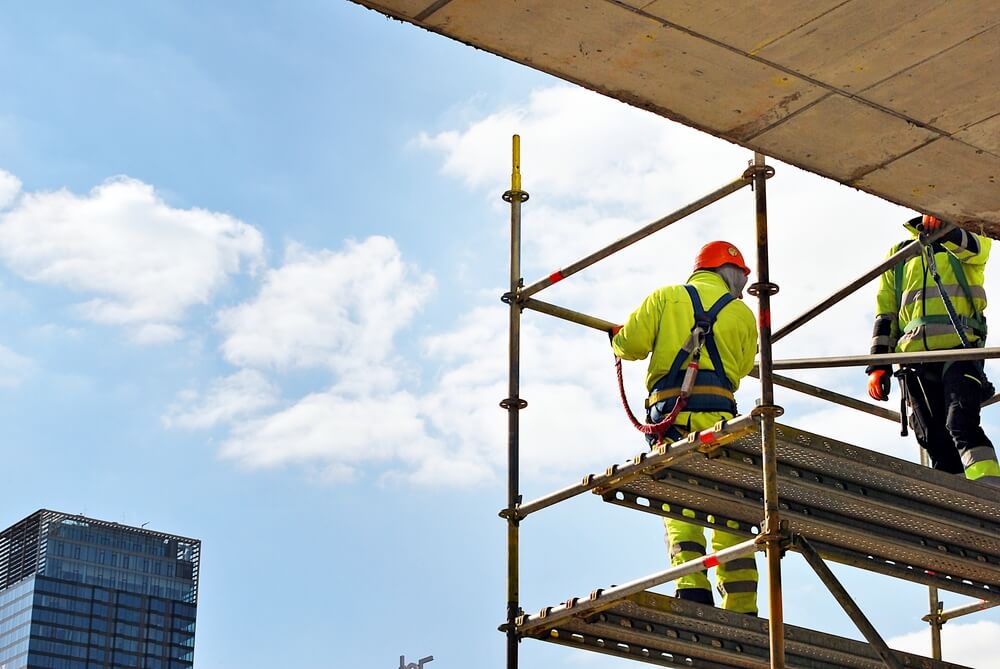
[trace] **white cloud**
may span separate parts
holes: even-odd
[[[980,621],[967,623],[951,621],[942,627],[942,656],[946,661],[969,667],[985,668],[997,666],[1000,655],[1000,623],[989,621]],[[887,643],[891,648],[930,657],[931,640],[929,627],[925,627],[919,631],[887,639]]]
[[[359,384],[385,385],[392,382],[393,371],[382,364],[392,357],[392,341],[397,332],[409,323],[428,297],[434,285],[434,279],[404,262],[394,240],[385,237],[373,236],[361,242],[348,242],[342,252],[308,250],[295,244],[288,248],[283,266],[268,271],[258,294],[253,300],[222,312],[217,325],[226,337],[222,347],[226,360],[237,365],[280,370],[315,367],[327,368],[341,374],[353,374]]]
[[[550,483],[576,479],[584,473],[604,470],[609,463],[621,461],[643,450],[642,437],[629,426],[618,398],[612,356],[605,337],[600,334],[582,335],[542,330],[535,321],[524,323],[521,356],[522,396],[530,405],[521,415],[521,461],[524,477]],[[429,422],[441,436],[458,445],[453,454],[456,458],[488,464],[500,472],[506,465],[506,413],[497,407],[499,400],[507,395],[507,316],[503,309],[479,308],[464,316],[454,330],[426,339],[426,350],[431,359],[449,363],[424,401]],[[632,368],[628,381],[639,383]]]
[[[254,420],[245,421],[236,426],[222,448],[223,457],[234,459],[251,468],[270,467],[294,464],[317,468],[324,478],[338,480],[353,478],[359,466],[379,462],[392,466],[400,460],[417,464],[404,474],[420,473],[421,454],[434,453],[438,450],[427,435],[417,398],[405,391],[396,392],[389,396],[358,397],[335,388],[325,392],[310,394],[286,409]]]
[[[277,388],[259,372],[252,370],[241,370],[232,375],[216,380],[204,398],[196,390],[189,390],[182,393],[175,404],[170,407],[163,419],[165,426],[192,429],[206,429],[250,415],[272,406],[277,402]]]
[[[267,273],[258,297],[219,316],[227,361],[276,376],[300,369],[322,369],[333,375],[330,384],[275,411],[265,408],[232,428],[223,453],[253,468],[296,464],[341,481],[368,467],[415,483],[457,485],[496,479],[506,467],[506,415],[496,404],[507,395],[507,311],[495,301],[462,314],[423,340],[424,368],[439,370],[436,377],[405,383],[393,343],[429,297],[432,281],[405,262],[392,239],[374,237],[336,252],[290,247],[283,266]],[[523,107],[487,114],[467,127],[417,139],[418,145],[441,154],[444,172],[491,196],[509,180],[510,134],[522,134],[522,169],[532,200],[524,207],[523,264],[526,282],[548,274],[739,176],[751,154],[746,151],[589,92],[561,86],[534,92]],[[628,425],[618,398],[610,352],[604,335],[525,310],[522,319],[522,397],[530,402],[521,419],[522,480],[548,489],[643,451],[643,438]],[[782,288],[773,301],[774,321],[779,326],[876,262],[900,235],[898,224],[909,212],[779,163],[777,176],[768,183],[772,277]],[[712,239],[725,238],[740,246],[754,265],[754,200],[747,189],[546,290],[540,298],[619,322],[656,286],[685,281],[697,247]],[[775,347],[776,358],[868,351],[873,287],[868,287]],[[783,395],[791,408],[786,422],[911,460],[916,452],[912,442],[899,439],[895,425],[795,395]],[[801,378],[862,398],[866,380],[860,369],[803,372]],[[625,363],[626,386],[634,409],[642,408],[644,363]],[[755,382],[748,379],[739,396],[744,406],[756,396]],[[506,248],[506,223],[495,230],[498,248]],[[483,288],[494,283],[487,277],[477,277]]]
[[[638,207],[638,213],[652,213],[670,197],[705,188],[691,167],[701,168],[725,157],[736,157],[738,172],[727,177],[732,180],[744,169],[738,165],[746,151],[670,122],[653,114],[577,87],[557,86],[532,91],[525,105],[489,113],[463,130],[451,130],[434,135],[420,134],[416,144],[443,153],[443,172],[463,180],[469,187],[494,189],[510,180],[510,137],[516,133],[522,136],[521,164],[527,190],[543,193],[546,199],[559,198]]]
[[[4,209],[14,202],[21,189],[22,183],[16,176],[3,170],[0,170],[0,210]]]
[[[67,191],[24,193],[12,208],[0,213],[0,258],[11,270],[27,280],[64,287],[91,297],[78,306],[83,317],[98,322],[129,327],[135,340],[149,342],[177,339],[181,333],[176,324],[191,305],[206,304],[220,287],[246,263],[255,265],[262,259],[263,239],[256,229],[226,214],[197,209],[179,209],[168,206],[149,184],[123,177],[106,181],[83,197]]]
[[[16,353],[3,345],[0,345],[0,388],[12,388],[16,387],[22,383],[31,371],[34,365],[30,359]]]
[[[375,235],[360,242],[348,241],[342,251],[310,250],[298,245],[289,245],[283,266],[267,271],[256,297],[219,314],[217,326],[225,337],[221,347],[226,360],[244,368],[203,395],[192,390],[181,396],[163,419],[168,426],[193,429],[227,423],[230,430],[220,453],[250,468],[298,465],[329,481],[354,478],[363,466],[381,463],[391,477],[426,481],[428,463],[455,482],[478,482],[493,473],[489,467],[447,458],[447,447],[428,433],[420,398],[401,386],[401,372],[409,367],[394,347],[394,337],[411,323],[434,287],[434,277],[405,262],[394,240]],[[277,379],[297,370],[312,370],[331,375],[329,387],[287,402],[279,409]]]

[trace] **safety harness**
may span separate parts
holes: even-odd
[[[959,260],[938,243],[926,244],[920,241],[927,264],[945,307],[947,315],[925,315],[919,316],[900,326],[901,334],[907,334],[924,325],[933,324],[949,324],[953,326],[961,341],[964,349],[972,347],[965,333],[965,328],[970,329],[979,339],[977,346],[984,345],[987,329],[986,321],[982,313],[977,310],[964,268]],[[952,270],[964,295],[967,299],[973,312],[972,316],[959,316],[947,293],[937,268],[935,254],[941,251],[945,252]],[[905,263],[899,263],[894,268],[895,290],[897,308],[902,308],[902,293],[903,275]],[[907,240],[897,246],[896,251],[900,250],[915,240]]]
[[[937,242],[927,244],[922,234],[918,242],[922,248],[922,254],[926,259],[926,264],[945,307],[947,315],[925,315],[919,316],[900,326],[901,334],[907,334],[926,324],[950,324],[958,335],[962,348],[981,347],[985,345],[987,327],[984,315],[977,309],[967,277],[960,261]],[[946,290],[937,267],[936,252],[945,252],[950,266],[973,313],[969,316],[959,316]],[[910,404],[908,380],[915,380],[919,390],[924,393],[923,386],[913,367],[902,364],[896,374],[900,381],[901,395],[900,414],[906,416],[906,407]],[[905,261],[896,265],[894,269],[895,291],[897,310],[902,308],[902,286]],[[992,396],[994,389],[987,377],[981,360],[978,367],[978,380],[985,397]],[[967,327],[979,338],[975,344],[970,343],[965,332]],[[901,436],[907,436],[907,424],[905,420],[901,422]],[[897,252],[915,240],[907,240],[896,247]],[[944,365],[945,370],[951,365],[947,361]],[[924,406],[928,406],[925,392]]]
[[[735,299],[728,291],[714,303],[710,309],[705,310],[695,286],[685,285],[694,313],[694,325],[688,338],[675,357],[667,373],[655,383],[645,403],[648,418],[653,405],[662,404],[657,410],[666,416],[660,422],[643,424],[638,421],[630,409],[625,393],[620,359],[616,355],[616,365],[620,394],[627,414],[634,427],[644,434],[655,436],[657,442],[662,441],[665,434],[673,427],[679,413],[683,410],[705,412],[726,412],[736,415],[737,409],[732,384],[726,375],[714,337],[713,328],[721,310]],[[703,348],[707,350],[714,369],[710,370],[700,370],[700,359]],[[690,359],[685,369],[683,363]]]

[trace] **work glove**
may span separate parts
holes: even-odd
[[[927,233],[934,233],[941,229],[945,223],[936,217],[934,216],[925,214],[922,217],[920,225],[922,230]]]
[[[623,325],[615,325],[608,330],[609,341],[613,341],[616,334],[622,329]]]
[[[868,375],[868,393],[874,400],[887,402],[891,388],[891,375],[889,371],[885,369],[874,369]]]

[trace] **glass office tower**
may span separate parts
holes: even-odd
[[[200,550],[200,541],[42,509],[0,533],[0,669],[191,669],[193,658]]]

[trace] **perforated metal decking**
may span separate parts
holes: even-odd
[[[857,567],[991,601],[1000,601],[1000,490],[791,427],[777,425],[778,476],[782,518],[789,523],[791,532],[804,535],[823,557]],[[697,512],[693,521],[708,527],[724,526],[727,520],[737,521],[739,528],[729,530],[750,537],[763,518],[760,437],[756,430],[747,431],[707,454],[695,451],[670,465],[621,477],[607,476],[595,490],[608,502],[663,516],[679,518],[682,507]]]
[[[602,610],[548,624],[545,618],[526,616],[520,621],[519,629],[523,635],[555,643],[642,661],[661,666],[694,669],[767,669],[769,665],[767,621],[648,592],[643,592],[618,601]],[[885,666],[869,644],[785,624],[786,667],[805,669],[881,669]],[[899,652],[893,653],[902,666],[923,669],[964,669],[958,665]]]

